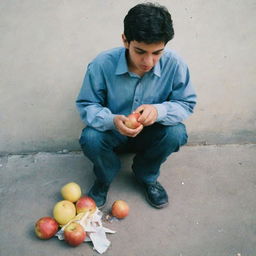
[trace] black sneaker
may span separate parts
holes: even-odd
[[[161,184],[157,181],[155,183],[147,184],[144,183],[144,189],[145,187],[147,201],[154,207],[159,209],[162,208],[166,207],[168,204],[168,197],[167,193]]]
[[[87,194],[90,197],[94,200],[96,204],[99,209],[103,207],[104,207],[105,203],[106,203],[107,195],[109,189],[109,185],[100,182],[96,180],[94,184],[91,188]]]

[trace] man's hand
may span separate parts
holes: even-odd
[[[117,129],[121,134],[126,136],[133,137],[137,136],[141,131],[143,129],[143,125],[141,125],[135,129],[131,129],[125,126],[124,122],[128,120],[128,118],[126,116],[122,115],[116,115],[114,118],[114,123]]]
[[[143,126],[149,126],[153,124],[157,120],[158,114],[157,109],[151,104],[145,104],[140,106],[134,111],[140,113],[141,113],[141,115],[138,120]]]

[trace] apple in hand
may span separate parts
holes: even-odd
[[[58,230],[58,224],[54,218],[50,217],[42,217],[36,222],[35,227],[35,232],[38,238],[39,237],[41,239],[45,239],[43,240],[49,239],[55,235]]]
[[[131,129],[135,129],[141,125],[141,124],[142,123],[138,122],[138,118],[139,118],[141,114],[136,112],[134,112],[126,117],[129,119],[126,121],[125,122],[125,126]]]
[[[113,216],[120,219],[125,218],[127,215],[128,217],[129,211],[129,205],[123,200],[117,200],[113,203],[111,211]]]
[[[95,202],[91,197],[87,196],[82,196],[76,203],[76,208],[77,214],[84,212],[90,212],[90,214],[93,214],[96,210],[96,204]]]
[[[75,222],[71,222],[64,230],[64,239],[69,245],[73,246],[77,246],[81,244],[84,240],[86,236],[86,233],[83,227],[79,223]]]
[[[72,219],[76,216],[76,209],[74,203],[71,202],[67,200],[62,200],[55,204],[53,211],[53,216],[56,221],[61,225],[65,225],[66,224]]]

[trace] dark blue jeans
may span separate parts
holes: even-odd
[[[121,152],[134,152],[135,156],[133,160],[132,168],[134,173],[138,180],[147,183],[151,183],[157,180],[160,173],[160,167],[170,154],[179,150],[180,146],[186,144],[187,140],[187,132],[184,124],[180,123],[174,126],[166,126],[156,123],[155,124],[144,128],[141,133],[134,138],[127,137],[120,134],[118,131],[112,130],[101,132],[89,127],[83,129],[79,142],[84,153],[92,162],[94,166],[94,172],[98,180],[105,183],[110,184],[113,180],[120,169],[121,165],[118,153]]]

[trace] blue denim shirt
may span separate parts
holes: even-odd
[[[141,77],[134,73],[129,72],[126,57],[126,48],[120,47],[99,54],[88,66],[82,86],[76,102],[77,108],[84,123],[100,131],[115,129],[113,120],[115,115],[128,115],[138,107],[143,104],[154,104],[158,112],[157,122],[166,125],[174,125],[186,119],[193,111],[196,101],[196,95],[191,82],[188,67],[180,57],[175,52],[165,49],[160,59],[153,69],[146,73]]]

